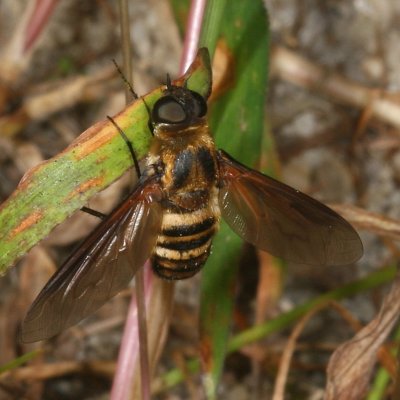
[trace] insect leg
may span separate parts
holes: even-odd
[[[116,128],[127,145],[131,155],[136,171],[138,177],[142,176],[141,175],[140,167],[133,147],[131,142],[124,132],[123,131],[110,116],[106,116],[110,121]]]
[[[107,216],[107,215],[98,211],[85,206],[81,208],[81,212],[82,211],[86,213],[101,219],[102,220],[104,220]]]
[[[127,145],[129,150],[132,157],[133,162],[138,177],[142,176],[141,175],[140,167],[136,156],[133,148],[132,144],[126,135],[122,130],[115,122],[111,117],[107,116],[107,117],[112,123],[116,128],[124,140]],[[81,208],[81,211],[85,212],[91,215],[99,218],[103,220],[108,216],[96,210],[94,210],[88,207],[85,206]],[[129,84],[127,81],[125,82]]]
[[[107,116],[107,117],[113,124],[117,129],[120,134],[126,143],[128,147],[133,160],[134,165],[136,170],[137,176],[140,177],[141,175],[140,167],[135,154],[133,147],[131,143],[124,132],[122,130],[115,122],[111,117]],[[81,208],[81,212],[82,211],[103,220],[108,216],[98,211],[85,206]],[[129,84],[127,81],[125,83]]]

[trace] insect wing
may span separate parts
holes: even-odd
[[[357,233],[348,222],[332,210],[316,200],[280,182],[242,165],[220,150],[218,155],[220,174],[220,183],[219,202],[222,215],[231,228],[243,239],[259,248],[288,261],[314,265],[342,265],[352,263],[361,257],[363,253],[362,243]]]
[[[46,339],[75,324],[95,311],[128,284],[136,272],[145,262],[150,255],[155,245],[157,236],[160,230],[162,211],[159,202],[161,198],[161,191],[156,183],[151,183],[150,179],[141,185],[93,231],[74,253],[53,276],[42,290],[31,307],[22,325],[22,341],[31,342]]]

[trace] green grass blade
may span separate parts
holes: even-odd
[[[200,39],[199,47],[207,46],[212,59],[214,54],[218,39],[220,35],[221,31],[221,27],[224,23],[225,15],[226,0],[208,0],[205,12],[201,34]]]
[[[274,332],[281,330],[296,321],[310,311],[323,304],[330,301],[343,299],[366,291],[389,282],[393,280],[397,271],[396,266],[390,266],[372,273],[368,276],[357,281],[348,284],[326,293],[307,302],[295,308],[290,311],[262,324],[249,329],[235,336],[230,342],[228,347],[230,352],[236,351],[246,345],[262,339]]]
[[[184,37],[190,8],[190,1],[188,0],[170,0],[170,4],[174,14],[175,20],[177,24],[181,37]]]
[[[262,2],[257,0],[243,0],[239,2],[227,2],[223,11],[223,17],[220,24],[220,36],[223,40],[232,62],[231,68],[234,72],[234,81],[230,90],[222,95],[211,105],[210,126],[215,135],[217,147],[225,150],[246,165],[254,166],[259,159],[264,128],[264,109],[267,79],[268,53],[268,35],[266,11]],[[216,390],[222,370],[226,353],[234,301],[237,269],[241,251],[241,241],[223,222],[221,228],[214,240],[212,253],[203,271],[201,295],[200,325],[202,362],[206,375],[204,381],[208,398],[215,398]],[[205,27],[216,27],[215,23],[206,22]],[[211,41],[214,41],[215,34],[212,28]],[[203,44],[208,41],[202,36]]]
[[[24,354],[21,356],[5,364],[1,365],[0,366],[0,374],[2,374],[11,370],[19,367],[38,356],[38,355],[42,354],[43,350],[42,349],[38,349]]]
[[[397,271],[397,267],[392,265],[373,272],[367,276],[356,281],[349,283],[306,302],[258,326],[248,329],[233,337],[229,342],[227,348],[229,353],[236,351],[244,347],[266,338],[270,335],[288,328],[306,314],[317,307],[330,301],[339,301],[368,291],[379,287],[390,282],[395,278]],[[181,382],[185,379],[185,373],[175,369],[169,372],[162,377],[162,387],[169,388]],[[194,360],[190,360],[184,371],[199,372],[201,366]]]

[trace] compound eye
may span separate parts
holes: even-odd
[[[168,96],[164,97],[157,101],[153,109],[152,116],[153,122],[158,123],[164,123],[175,124],[184,122],[187,118],[187,115],[182,105],[177,102],[174,98]]]
[[[202,117],[206,115],[207,111],[207,106],[206,102],[202,96],[197,93],[192,91],[194,108],[194,115],[198,117]]]

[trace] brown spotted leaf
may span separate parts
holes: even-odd
[[[51,159],[40,164],[27,172],[16,189],[7,201],[0,205],[0,274],[4,273],[7,267],[13,263],[41,239],[47,236],[54,227],[88,202],[89,198],[109,185],[123,174],[132,164],[131,156],[124,141],[113,124],[107,119],[92,126],[81,135],[65,150]],[[142,98],[133,102],[113,118],[133,144],[137,157],[141,158],[147,153],[152,137],[148,128],[148,112],[146,106],[151,108],[155,101],[160,97],[162,88],[158,88]],[[210,92],[211,82],[208,52],[204,49],[199,51],[198,55],[187,73],[175,83],[179,85],[186,81],[189,88],[205,96]]]

